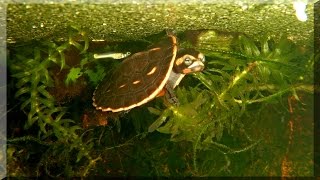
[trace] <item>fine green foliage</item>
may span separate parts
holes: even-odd
[[[93,68],[91,69],[86,68],[72,67],[69,72],[65,81],[65,83],[67,86],[71,84],[71,83],[75,83],[77,80],[79,78],[85,74],[86,74],[89,80],[93,85],[94,86],[98,85],[99,81],[101,81],[101,77],[104,77],[105,75],[105,68],[101,65],[97,64],[93,70]]]
[[[299,100],[296,91],[300,89],[302,83],[309,83],[312,78],[312,70],[304,67],[311,67],[310,61],[300,60],[311,58],[299,51],[298,47],[284,37],[278,44],[267,38],[256,42],[241,34],[237,39],[234,44],[230,44],[230,51],[207,48],[199,50],[205,53],[209,59],[206,65],[206,71],[193,75],[200,82],[195,88],[179,88],[176,92],[181,104],[179,107],[170,106],[165,110],[149,108],[150,112],[160,117],[149,127],[149,132],[156,131],[167,134],[171,134],[171,141],[177,142],[184,141],[192,142],[194,159],[193,164],[196,175],[204,173],[198,169],[197,156],[198,151],[211,150],[216,150],[224,156],[225,162],[224,168],[230,166],[229,155],[247,151],[253,148],[261,141],[261,137],[252,138],[244,137],[243,142],[246,146],[232,148],[218,142],[226,134],[232,134],[238,131],[242,132],[246,132],[245,125],[242,120],[248,114],[252,104],[263,104],[278,103],[283,96],[292,96]]]
[[[83,73],[82,73],[80,68],[71,68],[69,73],[68,73],[67,77],[65,81],[65,82],[68,86],[70,83],[70,82],[74,82],[81,76],[82,76]]]
[[[90,154],[93,144],[89,142],[83,142],[82,138],[79,133],[84,130],[76,124],[74,120],[67,118],[67,107],[62,107],[55,104],[55,100],[52,95],[48,92],[47,88],[54,87],[52,75],[49,70],[57,64],[61,70],[67,67],[64,53],[73,46],[84,53],[88,47],[88,39],[84,37],[85,43],[84,47],[73,39],[76,35],[71,32],[75,29],[71,29],[69,41],[59,46],[58,43],[45,41],[39,45],[34,47],[33,51],[28,51],[28,49],[18,49],[18,52],[10,61],[9,67],[12,73],[12,77],[16,79],[16,87],[18,90],[15,95],[15,98],[19,98],[21,102],[21,110],[25,112],[27,116],[27,121],[24,128],[27,129],[38,127],[39,128],[37,137],[26,137],[8,140],[14,144],[34,141],[46,146],[41,159],[36,168],[37,173],[41,167],[47,170],[47,174],[54,177],[61,173],[53,170],[51,166],[64,162],[77,163],[84,158],[89,162],[89,166],[80,172],[73,170],[70,163],[60,166],[65,168],[60,171],[65,171],[65,175],[71,176],[78,175],[86,175],[89,169],[91,168],[90,163],[93,160]],[[76,79],[80,69],[72,69],[66,80],[68,82]],[[73,161],[69,159],[76,154],[76,159]]]
[[[223,37],[217,33],[209,32],[205,38],[199,38],[200,42],[196,48],[206,55],[205,71],[186,76],[179,86],[174,90],[180,103],[179,107],[167,104],[164,98],[157,98],[153,101],[112,118],[107,117],[107,126],[84,128],[80,126],[84,119],[90,120],[98,118],[86,111],[92,110],[92,92],[87,89],[82,97],[74,97],[67,103],[58,103],[54,93],[79,87],[79,81],[84,81],[92,91],[106,74],[110,74],[120,60],[111,61],[95,60],[89,49],[89,39],[84,31],[77,27],[71,27],[68,40],[64,42],[42,41],[26,46],[14,47],[9,60],[9,68],[16,92],[13,102],[19,104],[18,114],[22,114],[24,134],[17,136],[13,133],[8,139],[8,169],[10,176],[35,176],[46,175],[52,178],[95,175],[102,176],[175,176],[183,177],[198,176],[238,176],[249,175],[253,176],[282,175],[271,171],[279,167],[279,161],[288,149],[287,128],[288,117],[293,117],[286,104],[290,99],[298,103],[297,109],[305,106],[301,91],[307,94],[312,92],[313,64],[313,55],[308,46],[303,49],[284,37],[278,43],[267,37],[256,40],[243,35]],[[134,51],[123,47],[132,46],[132,41],[109,49],[121,52]],[[69,64],[68,52],[79,59]],[[309,160],[308,152],[304,151],[305,163]],[[276,167],[270,171],[269,167]],[[310,175],[309,171],[303,175]]]

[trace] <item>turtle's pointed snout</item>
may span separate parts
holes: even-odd
[[[199,61],[195,61],[193,64],[193,67],[191,68],[192,70],[192,72],[199,72],[203,70],[205,66],[203,62],[201,60],[197,60]]]

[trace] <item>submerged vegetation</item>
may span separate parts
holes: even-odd
[[[8,114],[8,176],[35,176],[44,175],[52,177],[97,175],[102,176],[253,176],[313,176],[313,144],[312,105],[314,56],[312,46],[297,46],[285,37],[276,43],[270,36],[256,40],[241,34],[225,35],[210,31],[201,32],[195,47],[206,55],[206,68],[204,72],[186,77],[175,91],[180,101],[180,107],[167,104],[160,98],[123,114],[111,116],[105,120],[106,115],[93,110],[91,97],[94,89],[103,76],[108,75],[120,60],[98,60],[93,58],[93,53],[100,51],[138,52],[143,49],[147,41],[135,42],[142,49],[130,48],[124,43],[100,44],[90,42],[85,31],[72,27],[67,42],[40,41],[9,46],[9,87],[15,94],[8,101],[11,110]]]

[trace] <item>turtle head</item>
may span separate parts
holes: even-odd
[[[177,53],[174,67],[174,71],[177,73],[187,74],[197,72],[203,71],[204,67],[205,56],[201,53],[193,49],[182,49]]]

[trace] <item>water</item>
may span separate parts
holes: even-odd
[[[7,172],[9,176],[30,176],[47,175],[52,177],[97,175],[102,176],[303,176],[313,176],[313,141],[313,97],[314,57],[319,57],[319,52],[314,52],[313,41],[313,6],[309,3],[305,10],[296,10],[292,4],[257,4],[237,3],[221,4],[199,3],[158,3],[108,4],[8,4],[7,9],[7,65],[8,69],[7,88],[8,96],[6,113],[8,126]],[[178,48],[194,47],[206,56],[205,68],[203,72],[185,76],[174,92],[180,102],[179,106],[171,105],[162,96],[129,111],[117,113],[105,113],[95,110],[92,105],[92,95],[95,88],[104,77],[109,77],[121,65],[122,59],[95,59],[94,54],[115,52],[132,54],[147,50],[166,35],[166,29],[172,29],[178,39]]]

